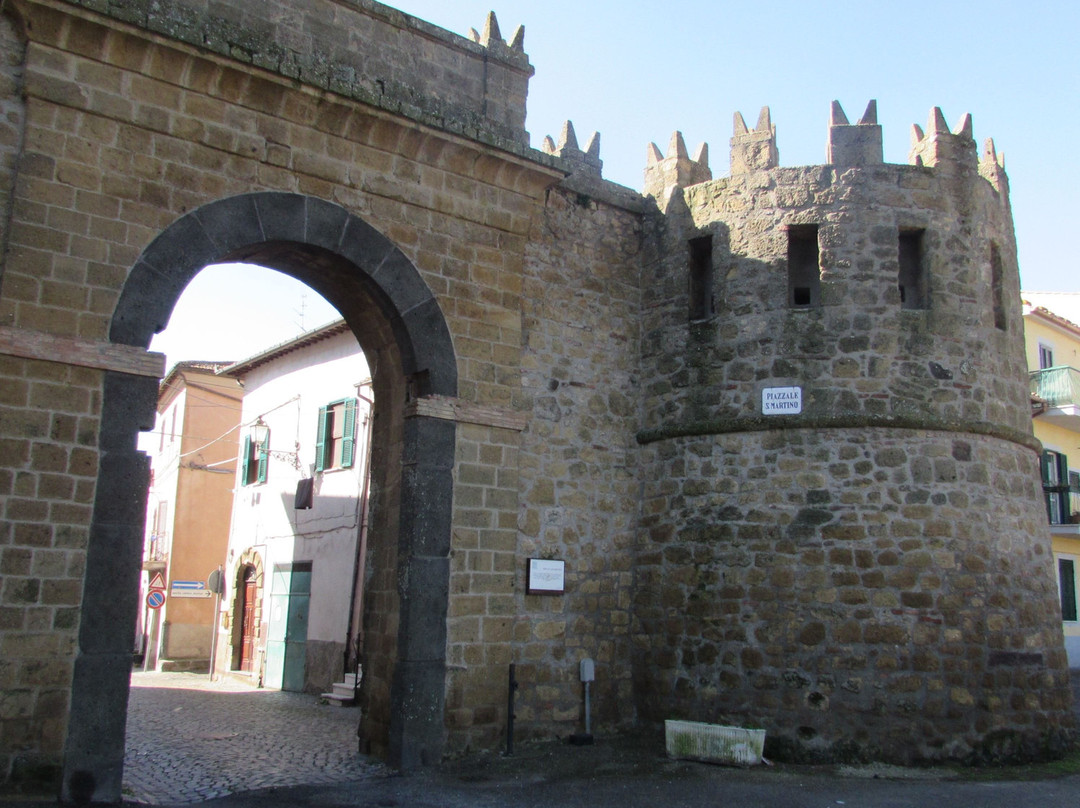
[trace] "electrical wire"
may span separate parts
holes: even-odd
[[[301,396],[297,395],[292,398],[258,415],[255,419],[245,423],[241,423],[231,428],[221,435],[208,443],[195,449],[180,454],[179,457],[186,457],[201,451],[222,440],[232,433],[243,428],[248,428],[255,424],[261,418],[296,401],[300,400]]]

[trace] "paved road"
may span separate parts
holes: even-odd
[[[551,808],[596,808],[603,805],[630,808],[725,806],[784,808],[923,808],[949,805],[958,808],[1017,808],[1080,805],[1080,776],[1030,781],[966,781],[945,770],[904,770],[880,765],[854,768],[781,766],[743,770],[668,760],[662,753],[662,739],[599,738],[593,747],[572,747],[560,742],[521,748],[513,758],[480,755],[403,777],[354,752],[358,711],[322,705],[313,697],[207,682],[205,675],[138,673],[133,675],[125,775],[125,799],[134,802],[179,805],[208,801],[202,808],[291,808],[295,806],[446,808]],[[1074,686],[1080,690],[1080,676],[1074,676]]]
[[[137,672],[132,675],[127,728],[124,779],[124,799],[145,803],[176,804],[199,802],[237,792],[276,786],[329,784],[361,780],[381,774],[385,767],[358,754],[356,731],[359,720],[359,710],[322,704],[316,697],[278,691],[260,690],[229,680],[211,683],[205,674]]]

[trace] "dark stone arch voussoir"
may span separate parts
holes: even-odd
[[[355,311],[357,296],[371,301],[370,316],[385,318],[397,343],[402,375],[413,379],[416,394],[457,395],[457,369],[452,337],[438,302],[414,265],[384,234],[337,204],[293,193],[257,192],[210,202],[178,218],[145,248],[123,285],[110,327],[110,341],[145,348],[165,325],[186,285],[207,265],[227,260],[258,262],[260,255],[323,291],[337,308]],[[103,403],[102,460],[88,550],[84,612],[97,610],[101,619],[88,619],[80,638],[73,691],[83,707],[72,710],[65,763],[65,795],[108,801],[119,800],[124,749],[123,730],[133,634],[131,611],[137,595],[148,469],[143,455],[135,449],[138,431],[149,427],[156,398],[155,381],[124,376],[107,383]],[[455,424],[415,418],[406,420],[404,455],[411,459],[401,495],[399,580],[405,581],[400,617],[405,639],[401,641],[390,694],[392,715],[388,741],[391,763],[405,768],[439,762],[444,731],[446,624]],[[118,611],[103,608],[102,597],[131,601]],[[128,567],[128,574],[117,576],[116,564]],[[121,490],[132,496],[108,501]],[[101,714],[112,716],[111,723],[101,724]],[[357,286],[341,283],[353,277]]]
[[[457,369],[451,336],[436,299],[411,261],[380,231],[335,203],[290,192],[253,192],[207,203],[177,219],[144,250],[125,284],[111,324],[110,341],[147,348],[154,335],[165,328],[178,299],[189,282],[204,266],[224,260],[243,260],[255,256],[266,243],[291,243],[320,248],[359,268],[368,287],[374,289],[380,306],[392,324],[407,365],[405,374],[423,378],[417,392],[451,396],[457,394]]]

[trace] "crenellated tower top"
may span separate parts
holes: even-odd
[[[708,144],[704,143],[700,144],[692,159],[688,153],[682,133],[677,131],[672,134],[666,157],[661,153],[659,147],[654,143],[650,144],[647,151],[647,163],[644,173],[644,195],[653,196],[665,204],[675,187],[685,187],[713,179],[708,163]]]
[[[601,176],[603,163],[600,157],[600,136],[599,132],[593,132],[584,150],[580,149],[572,122],[568,120],[564,123],[557,145],[550,135],[545,137],[541,145],[541,150],[545,153],[559,157],[568,163],[576,174],[588,174],[597,177]]]
[[[926,132],[916,124],[912,126],[909,162],[914,165],[937,166],[942,164],[968,168],[975,170],[978,163],[971,116],[967,113],[963,116],[959,125],[955,130],[951,132],[940,108],[936,106],[931,110]]]
[[[933,107],[926,130],[913,124],[909,161],[911,165],[977,172],[999,191],[1009,191],[1003,158],[998,156],[992,140],[987,140],[983,156],[977,156],[972,130],[972,117],[966,113],[955,130],[950,131],[940,107]],[[884,165],[882,127],[878,122],[877,101],[871,99],[857,124],[851,124],[839,101],[832,101],[826,147],[825,164],[841,169]],[[666,157],[654,143],[648,146],[643,194],[666,202],[675,187],[686,187],[713,179],[707,156],[707,145],[703,144],[692,159],[687,152],[681,133],[674,132]],[[733,134],[730,141],[730,176],[735,176],[779,168],[776,132],[769,106],[761,109],[755,129],[749,129],[740,111],[733,114]]]
[[[751,131],[747,126],[741,112],[734,112],[733,133],[730,143],[730,173],[734,175],[775,168],[779,166],[779,156],[776,141],[776,128],[771,121],[770,107],[766,106],[761,109],[756,127]]]
[[[513,51],[524,54],[524,26],[519,24],[509,42],[502,38],[495,11],[490,11],[485,21],[482,33],[471,27],[469,31],[469,39],[489,49]]]
[[[834,100],[831,109],[826,155],[826,163],[842,168],[883,164],[882,129],[877,120],[877,109],[876,100],[870,101],[862,117],[857,124],[851,126],[839,102]]]
[[[996,188],[999,192],[1008,198],[1009,188],[1008,178],[1005,171],[1005,161],[1003,152],[1000,156],[991,137],[985,141],[983,154],[979,162],[979,174]]]

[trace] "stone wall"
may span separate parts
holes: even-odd
[[[0,361],[0,458],[0,499],[4,513],[0,525],[0,692],[0,754],[14,777],[32,779],[47,775],[56,764],[66,736],[75,646],[79,627],[90,513],[98,467],[97,441],[101,403],[99,372],[59,364],[1,356]]]
[[[26,135],[0,295],[0,325],[19,335],[21,351],[49,336],[92,357],[113,356],[116,342],[146,346],[155,327],[162,328],[187,279],[215,254],[188,264],[208,240],[171,236],[166,267],[161,255],[144,263],[160,233],[211,203],[258,191],[279,191],[340,206],[364,220],[395,252],[364,256],[381,242],[361,231],[353,236],[354,264],[314,252],[299,256],[255,248],[231,256],[279,266],[306,281],[338,306],[371,356],[380,361],[377,396],[385,412],[376,428],[379,473],[369,585],[366,653],[370,654],[365,733],[376,751],[401,755],[386,741],[395,721],[428,721],[431,717],[411,714],[400,682],[420,676],[441,705],[446,674],[443,661],[409,659],[409,674],[396,661],[417,651],[398,642],[398,634],[431,639],[422,607],[402,618],[399,588],[403,568],[444,574],[449,544],[422,549],[444,554],[441,562],[397,545],[402,530],[419,542],[428,525],[402,524],[396,508],[430,477],[425,457],[407,456],[408,428],[401,403],[433,390],[457,389],[468,401],[497,409],[515,405],[519,397],[520,279],[524,241],[541,190],[562,175],[548,158],[520,159],[524,147],[485,124],[483,137],[501,148],[460,138],[461,118],[444,121],[413,109],[411,119],[252,65],[243,59],[189,46],[183,36],[139,34],[138,24],[157,30],[141,16],[121,25],[117,15],[140,4],[101,4],[103,17],[89,4],[19,2],[17,10],[33,19],[26,69]],[[14,694],[5,717],[3,767],[58,763],[68,724],[68,696],[99,453],[96,420],[102,399],[102,371],[3,357],[3,473],[7,494],[0,689]],[[91,789],[119,794],[119,766],[97,743],[121,741],[125,691],[118,685],[108,695],[121,726],[92,731],[95,705],[87,701],[79,717],[84,732],[68,748],[80,766],[98,767]],[[457,338],[455,367],[421,367],[394,342],[412,328],[421,348],[432,343],[415,322],[432,304]],[[425,60],[484,62],[485,47],[442,33]],[[256,211],[239,201],[218,221],[209,211],[200,225],[235,241]],[[124,635],[103,639],[109,658],[91,680],[122,676]],[[147,419],[134,395],[128,412],[120,402],[112,439]],[[297,229],[285,208],[261,211],[261,226]],[[110,557],[104,544],[93,597],[104,597]],[[439,472],[438,496],[449,501],[454,471],[448,462]],[[389,319],[385,301],[394,297],[411,319]],[[517,503],[501,505],[511,516],[497,520],[501,530],[514,530]],[[137,315],[134,321],[114,315],[125,288],[124,310]],[[128,283],[134,266],[154,281]],[[395,13],[371,6],[380,26]],[[28,688],[28,670],[50,670]],[[33,553],[50,555],[33,573]],[[125,609],[111,617],[120,626],[129,618]],[[53,412],[64,422],[51,438]],[[130,494],[139,497],[139,481],[130,477]],[[40,473],[59,475],[43,486]],[[139,521],[134,508],[122,518]]]
[[[1067,675],[1059,638],[1049,617],[1055,610],[1045,517],[1037,492],[1037,446],[1031,437],[1016,263],[1006,186],[995,159],[978,163],[969,130],[936,132],[913,166],[750,167],[719,180],[666,190],[662,259],[644,284],[643,339],[645,495],[634,607],[635,668],[642,717],[752,723],[768,728],[772,754],[791,759],[887,758],[908,764],[922,759],[1020,757],[1063,745],[1069,733]],[[788,296],[789,232],[807,224],[815,227],[821,290],[817,304],[794,306]],[[903,307],[898,285],[900,236],[918,229],[927,292],[921,307]],[[690,317],[690,239],[712,239],[713,315]],[[799,414],[764,414],[763,390],[796,387],[802,392]]]
[[[1049,754],[1071,728],[1063,660],[1030,425],[1007,181],[992,149],[978,162],[968,122],[951,134],[938,114],[916,141],[911,166],[882,166],[875,134],[834,119],[830,166],[778,169],[769,115],[762,116],[728,179],[708,180],[707,152],[650,157],[652,200],[601,181],[598,140],[582,151],[568,126],[558,148],[530,151],[523,127],[528,63],[517,37],[508,46],[490,17],[479,43],[450,35],[367,0],[265,3],[9,0],[5,9],[26,21],[25,128],[0,287],[0,482],[5,518],[0,534],[0,674],[3,775],[65,763],[65,798],[120,799],[124,712],[148,470],[134,438],[151,424],[159,368],[142,354],[192,276],[213,260],[245,260],[289,272],[339,307],[375,373],[372,518],[366,569],[361,739],[405,768],[502,741],[508,664],[518,665],[521,737],[562,735],[581,727],[580,658],[595,658],[594,718],[604,731],[676,715],[761,722],[787,757],[985,758]],[[821,304],[791,309],[787,296],[788,228],[816,225]],[[921,230],[929,306],[903,308],[897,286],[900,233]],[[690,314],[689,239],[711,238],[712,297]],[[531,556],[566,561],[565,594],[527,595],[524,571]],[[800,386],[805,407],[799,415],[762,416],[761,393],[766,386]]]
[[[8,14],[0,11],[0,100],[0,254],[5,249],[8,226],[11,210],[18,157],[21,150],[25,117],[25,107],[22,92],[25,51],[25,39],[16,21]]]
[[[652,304],[645,309],[644,357],[647,386],[645,429],[674,430],[696,423],[758,420],[761,388],[804,385],[803,419],[859,418],[873,423],[920,422],[981,424],[1028,434],[1030,429],[1022,350],[1018,275],[1007,203],[974,171],[959,182],[938,169],[889,165],[842,172],[828,165],[747,173],[691,187],[668,208],[664,263],[658,264],[647,285]],[[787,302],[787,227],[812,223],[819,228],[821,306],[794,310]],[[688,239],[704,235],[713,236],[716,313],[711,319],[688,323]],[[902,309],[897,286],[898,237],[903,228],[921,228],[930,301],[924,309]],[[996,245],[1008,268],[1004,289],[1007,328],[995,328],[991,291],[991,243]]]
[[[606,726],[627,726],[633,722],[631,671],[628,667],[630,604],[639,484],[638,451],[633,435],[638,419],[639,381],[638,371],[640,268],[648,246],[641,214],[597,197],[567,189],[550,192],[543,215],[535,221],[527,257],[522,372],[525,403],[532,415],[522,445],[514,646],[520,684],[518,716],[523,737],[564,735],[583,730],[583,690],[579,678],[579,660],[588,657],[596,662],[596,681],[591,687],[593,719]],[[526,595],[525,565],[530,557],[565,560],[566,592],[562,595]]]
[[[527,83],[533,72],[520,42],[509,44],[501,38],[497,23],[486,25],[482,42],[472,42],[373,0],[232,0],[66,0],[113,20],[289,79],[345,97],[473,136],[481,132],[527,146],[528,138],[524,130]]]
[[[643,543],[637,562],[634,638],[642,717],[653,722],[672,717],[766,727],[773,756],[802,760],[884,759],[904,763],[948,757],[991,759],[997,754],[1038,754],[1064,739],[1061,720],[1068,703],[1068,678],[1059,636],[1046,616],[1054,614],[1056,589],[1047,568],[1048,544],[1031,539],[1045,531],[1045,515],[1037,506],[1036,453],[993,437],[875,428],[871,429],[788,429],[661,441],[649,445]],[[1023,506],[1019,492],[1035,505]]]

